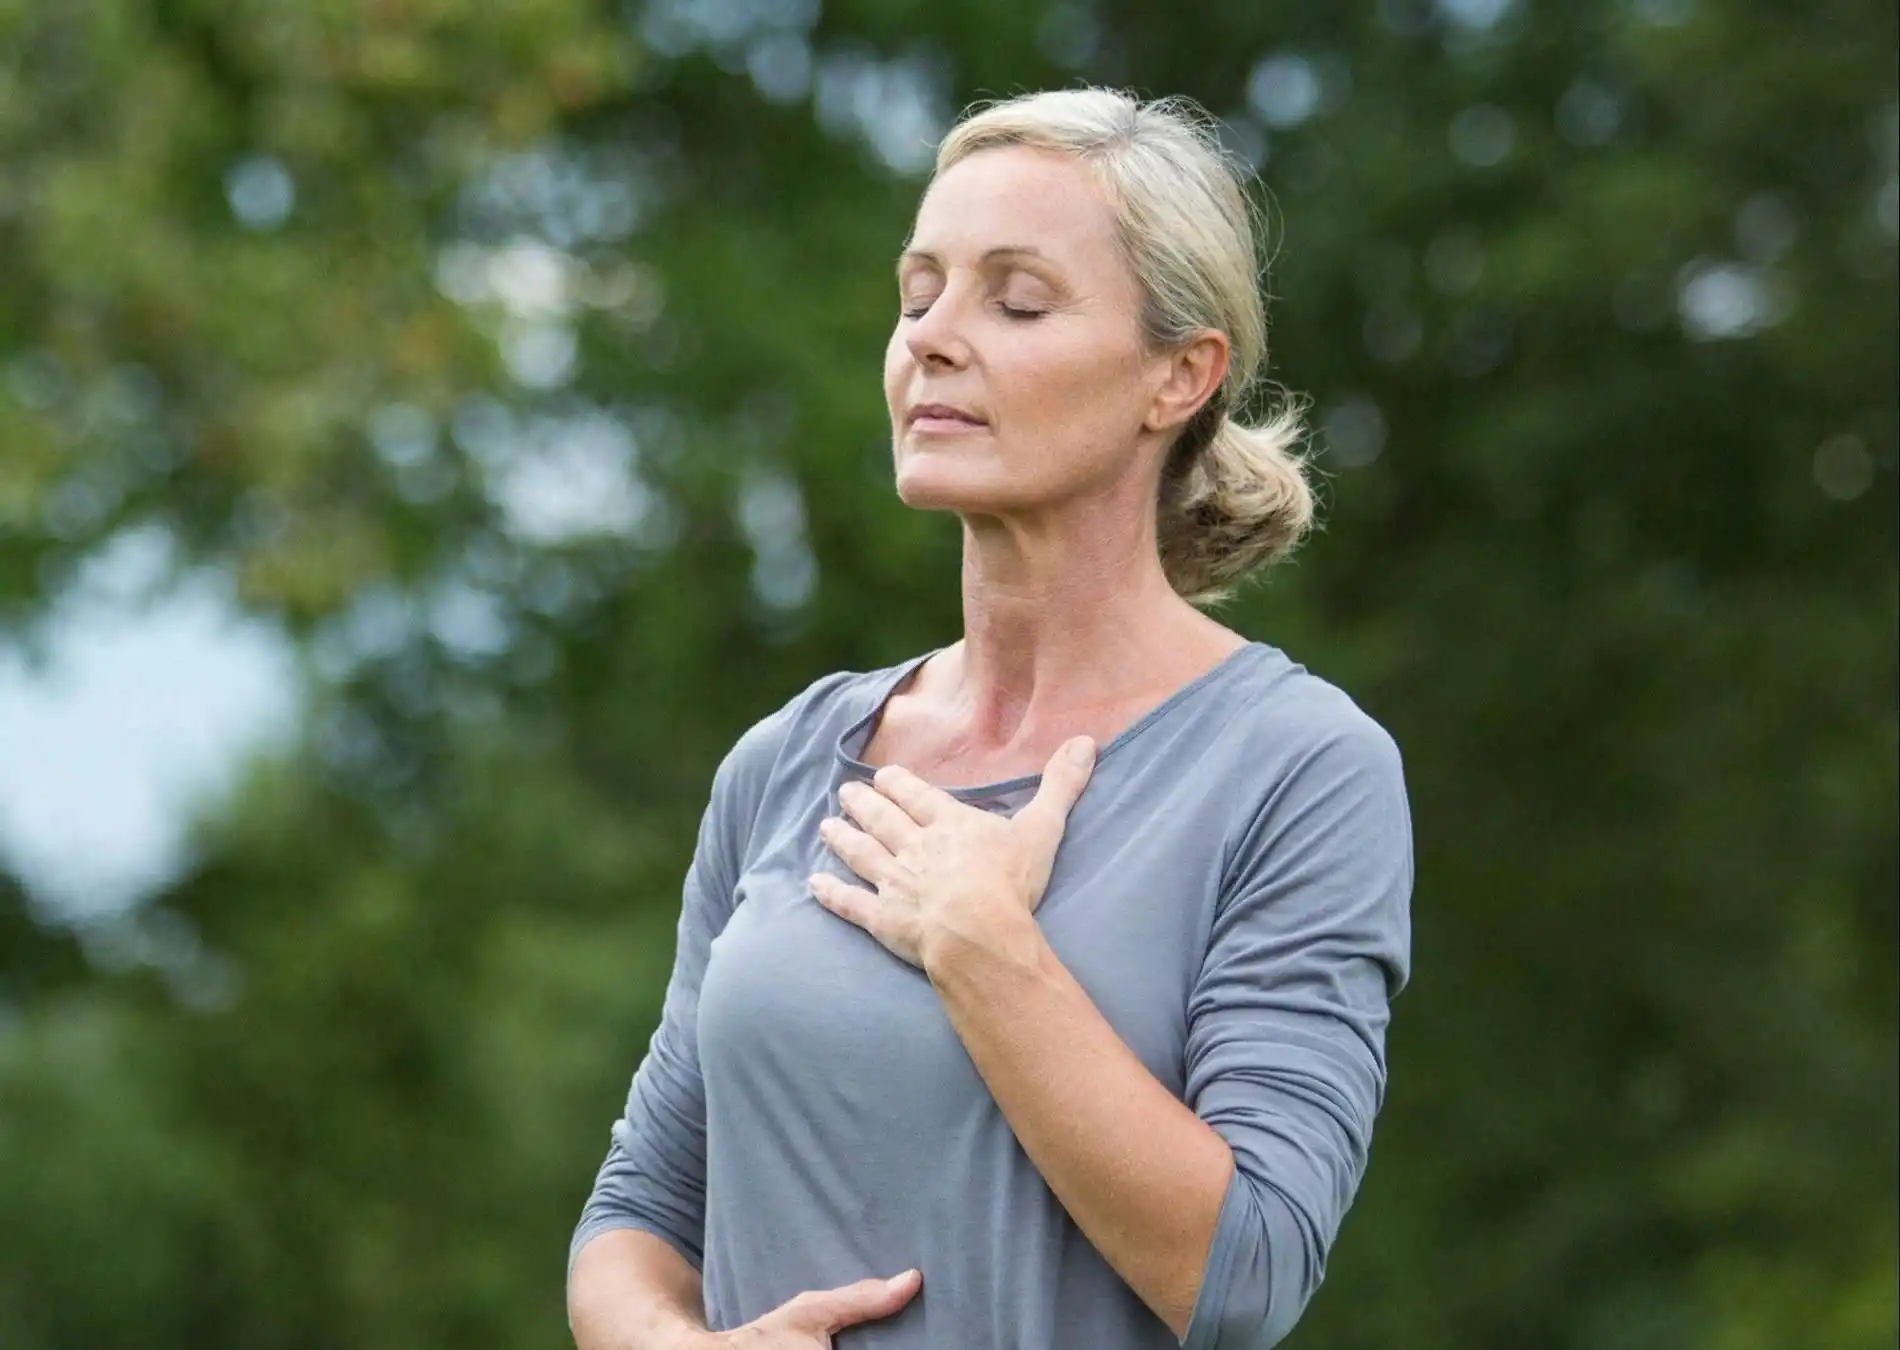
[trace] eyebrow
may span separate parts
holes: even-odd
[[[1018,260],[1039,262],[1045,265],[1054,266],[1053,260],[1031,245],[1006,245],[989,249],[982,255],[981,262],[986,264],[998,261]],[[896,263],[900,269],[907,263],[925,263],[942,270],[942,258],[932,251],[912,248],[901,253]]]

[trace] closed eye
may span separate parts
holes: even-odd
[[[1050,311],[1040,308],[1015,306],[1002,302],[997,302],[997,307],[1000,312],[1013,321],[1033,321],[1044,317]],[[900,307],[900,314],[902,318],[915,321],[924,317],[930,309],[930,303]]]

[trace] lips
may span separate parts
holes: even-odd
[[[933,403],[914,406],[908,411],[908,420],[913,426],[919,423],[950,424],[969,426],[985,426],[983,419],[951,405]]]

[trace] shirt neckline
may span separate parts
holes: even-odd
[[[870,738],[863,734],[880,719],[891,697],[923,664],[946,649],[937,646],[899,665],[878,685],[871,708],[839,736],[834,750],[838,764],[856,777],[869,779],[877,769],[857,757],[848,746],[861,746]],[[1267,644],[1250,640],[1223,658],[1220,662],[1171,693],[1097,751],[1098,765],[1174,709],[1245,662],[1242,658],[1271,649]],[[973,801],[997,797],[1039,785],[1042,775],[1034,773],[974,786],[940,787],[946,792],[962,800]]]

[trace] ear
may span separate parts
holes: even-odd
[[[1169,431],[1186,424],[1218,392],[1227,372],[1231,351],[1228,337],[1216,330],[1203,330],[1188,341],[1157,358],[1158,380],[1143,427],[1150,431]]]

